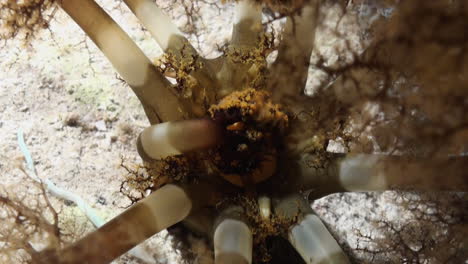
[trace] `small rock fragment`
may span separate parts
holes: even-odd
[[[94,123],[94,124],[97,130],[100,131],[106,131],[107,129],[105,121],[101,120]]]

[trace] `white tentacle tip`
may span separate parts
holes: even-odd
[[[252,22],[256,23],[261,22],[262,10],[261,5],[259,5],[249,0],[242,0],[237,3],[235,10],[235,18],[234,23],[237,24],[245,20],[251,19],[253,21]]]
[[[346,264],[350,262],[338,244],[318,217],[312,214],[307,214],[304,219],[294,226],[291,229],[289,233],[289,241],[301,256],[307,264]]]
[[[163,159],[169,156],[178,155],[191,151],[208,148],[215,145],[220,139],[220,134],[218,126],[213,121],[206,119],[198,119],[194,120],[188,120],[162,123],[148,127],[140,134],[138,141],[138,150],[141,156],[145,159]]]
[[[252,264],[252,233],[247,225],[242,221],[231,219],[224,219],[217,227],[214,234],[215,260],[215,264]]]
[[[192,201],[183,188],[172,184],[167,184],[154,192],[140,202],[140,203],[148,206],[144,208],[149,209],[150,214],[148,215],[152,216],[151,222],[156,225],[159,231],[179,222],[186,218],[192,210]]]
[[[259,212],[262,219],[269,221],[271,214],[271,200],[269,197],[263,196],[258,199]]]

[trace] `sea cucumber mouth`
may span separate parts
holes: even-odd
[[[210,150],[211,163],[220,176],[231,183],[238,186],[247,186],[261,182],[271,177],[276,172],[276,163],[278,148],[280,148],[282,135],[285,131],[288,125],[288,117],[281,109],[280,105],[272,103],[269,92],[246,89],[245,90],[233,92],[225,97],[217,104],[210,107],[209,111],[211,119],[215,121],[223,130],[223,143],[216,147]]]

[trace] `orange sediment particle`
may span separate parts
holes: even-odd
[[[226,129],[232,131],[236,131],[243,130],[245,128],[245,124],[242,122],[235,122],[235,123],[226,127]]]

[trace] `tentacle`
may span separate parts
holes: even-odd
[[[206,119],[202,119],[200,120],[190,120],[174,122],[168,122],[154,125],[145,129],[139,136],[137,145],[139,153],[142,158],[147,160],[156,159],[161,159],[173,155],[177,155],[196,150],[205,149],[218,144],[221,139],[221,133],[219,128],[213,121]]]
[[[261,23],[262,13],[261,6],[255,3],[251,0],[241,0],[236,3],[235,12],[235,18],[231,40],[227,52],[227,56],[217,74],[221,87],[220,95],[223,96],[232,91],[242,89],[245,82],[246,74],[252,65],[246,62],[240,61],[242,57],[249,57],[247,54],[253,50],[257,45],[261,32],[263,32],[263,27]]]
[[[284,30],[282,41],[278,50],[278,56],[271,68],[271,77],[268,87],[277,98],[281,98],[284,94],[294,96],[303,94],[306,84],[311,53],[314,45],[319,5],[319,0],[312,0],[302,9],[300,14],[293,17],[288,17]]]
[[[438,191],[468,191],[468,178],[466,172],[468,168],[468,157],[464,156],[442,158],[442,157],[425,159],[412,157],[370,154],[330,154],[323,167],[317,168],[307,164],[306,159],[294,161],[286,161],[290,179],[289,191],[308,190],[313,190],[313,197],[318,198],[332,193],[350,191],[381,191],[393,189],[429,190]]]
[[[124,0],[125,3],[148,30],[159,45],[166,53],[168,50],[179,51],[184,48],[188,48],[189,55],[196,55],[197,53],[193,47],[167,15],[165,15],[153,1],[147,0]]]
[[[278,166],[279,170],[276,174],[284,176],[282,177],[277,177],[271,181],[272,186],[280,185],[284,187],[278,191],[284,194],[305,191],[310,191],[310,198],[317,199],[333,193],[343,192],[347,191],[340,185],[338,174],[338,162],[342,160],[345,154],[328,153],[329,156],[318,166],[314,166],[308,161],[314,158],[308,155],[292,156],[294,157],[283,156],[278,159],[280,163]],[[287,181],[287,185],[283,183]]]
[[[179,100],[173,91],[171,91],[170,84],[156,69],[151,62],[138,47],[110,16],[92,0],[63,0],[59,2],[64,11],[68,13],[75,21],[96,44],[113,65],[118,72],[131,87],[141,102],[151,123],[153,124],[164,121],[179,120],[183,118],[183,112],[179,110]]]
[[[204,58],[201,58],[196,50],[184,36],[177,27],[159,8],[154,1],[148,0],[123,0],[127,5],[138,18],[165,52],[174,55],[175,59],[187,64],[191,64],[193,59],[198,63],[196,68],[191,74],[200,84],[191,87],[192,91],[191,102],[186,103],[196,104],[192,110],[196,116],[200,116],[206,112],[205,104],[209,105],[215,103],[217,86],[215,76],[212,75],[213,70]]]
[[[399,156],[358,154],[356,155],[347,155],[344,159],[339,162],[339,181],[344,188],[349,191],[361,191],[384,190],[391,188],[445,191],[468,191],[468,157],[463,156],[443,158],[441,157],[428,159]]]
[[[333,237],[327,229],[326,227],[316,215],[312,214],[306,214],[304,218],[291,228],[288,235],[289,241],[302,257],[307,264],[343,264],[350,263],[346,255]]]
[[[253,47],[257,44],[258,40],[259,34],[263,31],[261,21],[262,17],[262,13],[261,6],[257,4],[250,0],[241,0],[236,3],[235,12],[235,18],[232,35],[231,42],[230,44],[236,46],[248,46]]]
[[[192,202],[184,189],[174,185],[166,185],[131,207],[124,212],[108,222],[98,229],[66,248],[58,252],[52,252],[44,251],[37,259],[37,263],[108,263],[129,250],[151,236],[172,225],[179,222],[188,216],[192,208]]]
[[[300,219],[297,223],[291,226],[288,233],[288,238],[290,242],[307,264],[342,264],[349,263],[349,260],[336,241],[318,217],[314,215],[310,205],[305,198],[298,194],[293,194],[282,198],[276,201],[275,206],[275,213],[289,219]]]
[[[252,232],[246,223],[241,218],[234,216],[232,210],[225,215],[223,215],[221,221],[216,227],[213,240],[215,253],[215,264],[252,264]],[[235,215],[238,212],[234,212]]]

